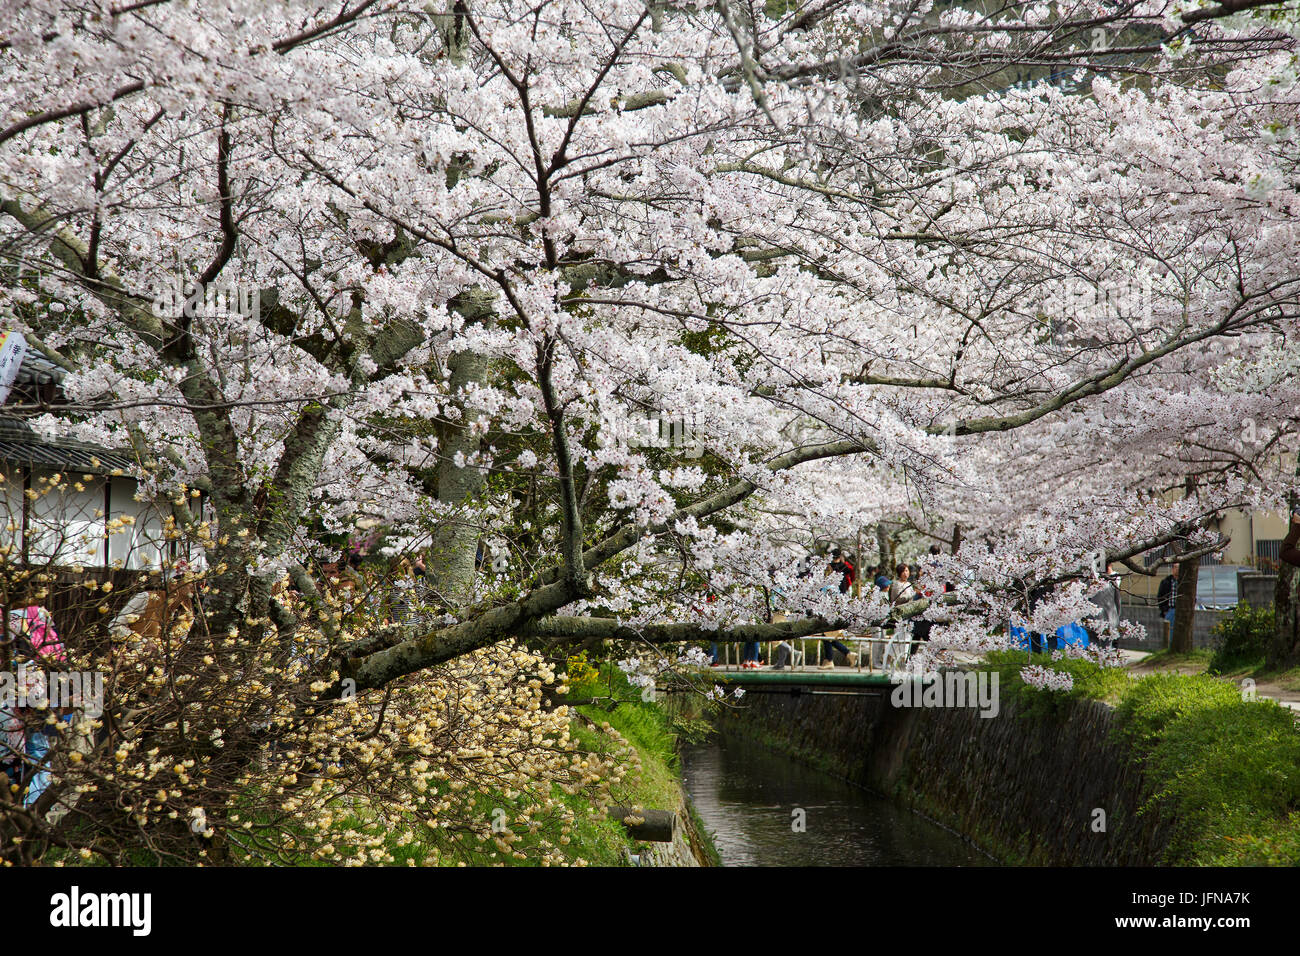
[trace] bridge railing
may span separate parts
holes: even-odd
[[[873,672],[901,666],[909,657],[913,640],[912,635],[897,628],[887,633],[883,628],[873,627],[862,633],[833,632],[823,635],[811,635],[778,641],[759,641],[760,659],[765,659],[769,665],[776,659],[777,648],[783,643],[790,645],[793,653],[786,666],[791,668],[816,669],[823,666],[825,646],[823,642],[837,641],[851,648],[857,656],[856,664],[852,665],[855,670]],[[739,667],[743,662],[743,642],[719,642],[719,665],[726,667]]]

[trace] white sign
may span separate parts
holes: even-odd
[[[0,334],[0,406],[6,401],[24,360],[27,350],[27,345],[22,333],[8,331]]]

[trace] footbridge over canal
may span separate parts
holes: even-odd
[[[828,668],[809,666],[747,668],[736,666],[719,666],[706,669],[703,674],[729,686],[741,686],[748,692],[773,692],[794,694],[828,692],[842,693],[846,692],[879,694],[888,691],[895,685],[890,675],[883,671],[847,666]]]

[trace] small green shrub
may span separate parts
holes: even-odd
[[[1102,667],[1090,661],[1082,660],[1071,660],[1068,668],[1062,668],[1063,661],[1055,662],[1051,665],[1058,670],[1067,669],[1074,677],[1074,687],[1071,692],[1072,696],[1098,700],[1114,703],[1130,688],[1134,681],[1132,675],[1123,667]]]
[[[1221,674],[1228,670],[1262,663],[1275,626],[1275,612],[1272,606],[1256,608],[1243,602],[1212,628],[1211,634],[1214,640],[1214,653],[1208,668],[1211,674]]]

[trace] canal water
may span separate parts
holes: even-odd
[[[750,741],[714,735],[708,742],[684,747],[681,758],[685,788],[710,834],[725,866],[981,866],[992,862],[955,834],[880,797]]]

